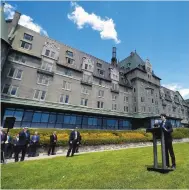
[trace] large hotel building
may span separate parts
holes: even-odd
[[[21,14],[16,11],[13,19],[5,21],[3,11],[1,8],[1,120],[1,126],[8,115],[16,117],[15,127],[27,126],[33,128],[72,128],[76,126],[85,129],[104,129],[121,130],[141,128],[146,128],[154,125],[154,120],[159,118],[160,113],[166,113],[173,126],[178,127],[189,124],[189,106],[188,101],[185,101],[179,92],[170,90],[161,86],[160,82],[161,80],[154,72],[151,64],[149,60],[143,60],[136,51],[130,53],[128,57],[118,62],[116,58],[116,48],[113,48],[112,55],[110,49],[110,63],[104,61],[86,53],[44,36],[18,24],[19,19]]]

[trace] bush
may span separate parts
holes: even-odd
[[[133,142],[131,143],[138,142],[147,142],[152,141],[152,134],[144,132],[146,131],[141,129],[137,130],[118,131],[108,130],[85,130],[81,129],[78,131],[80,131],[82,138],[82,145],[96,145],[117,144],[121,144],[128,143]],[[53,132],[55,130],[57,131],[58,143],[57,141],[58,146],[67,146],[70,132],[72,132],[70,130],[54,129],[29,129],[31,135],[33,135],[35,131],[39,131],[38,132],[40,136],[40,142],[41,146],[47,146],[49,143],[50,136]],[[174,139],[189,138],[189,128],[176,128],[178,129],[174,129],[173,136]],[[22,130],[20,129],[11,129],[10,132],[10,136],[14,136]]]

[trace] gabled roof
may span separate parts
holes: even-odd
[[[9,44],[8,37],[8,30],[4,15],[4,4],[2,4],[1,8],[0,12],[1,10],[1,39],[2,39],[7,43]]]

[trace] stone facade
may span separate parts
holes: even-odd
[[[18,17],[16,13],[16,18],[11,21],[7,22],[12,49],[9,51],[6,63],[1,74],[2,87],[1,91],[2,99],[2,119],[10,113],[18,119],[17,126],[27,124],[24,114],[29,113],[28,109],[33,110],[33,115],[31,121],[36,123],[35,127],[42,123],[43,117],[47,117],[48,111],[48,123],[53,112],[56,112],[56,119],[60,113],[65,115],[69,114],[82,115],[82,118],[86,115],[91,115],[86,122],[94,124],[93,128],[103,128],[98,126],[103,126],[105,121],[107,127],[113,125],[112,129],[125,129],[118,126],[124,125],[128,128],[146,127],[153,124],[154,120],[163,112],[167,113],[175,126],[179,126],[182,119],[186,125],[188,123],[189,107],[178,92],[175,92],[160,86],[160,78],[155,75],[152,69],[152,65],[149,60],[143,61],[136,51],[122,61],[117,64],[116,56],[110,64],[93,56],[48,38],[15,23]],[[39,116],[41,121],[36,120],[38,111],[46,112]],[[73,127],[74,122],[70,119],[69,127]],[[60,127],[56,122],[52,127]],[[46,128],[53,125],[44,125]],[[25,110],[19,112],[18,108]],[[9,110],[15,109],[14,113]],[[89,118],[95,118],[93,121]],[[83,119],[81,119],[81,127]],[[32,123],[29,124],[32,128]]]

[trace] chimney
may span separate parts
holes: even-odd
[[[21,15],[22,14],[17,11],[16,10],[12,21],[12,24],[15,28],[17,26]]]
[[[112,55],[111,64],[117,64],[116,51],[116,47],[113,47],[112,50]]]
[[[15,11],[15,13],[11,23],[11,27],[9,29],[8,33],[9,33],[8,37],[10,42],[13,40],[14,34],[18,25],[19,20],[21,15],[22,14],[17,11]]]

